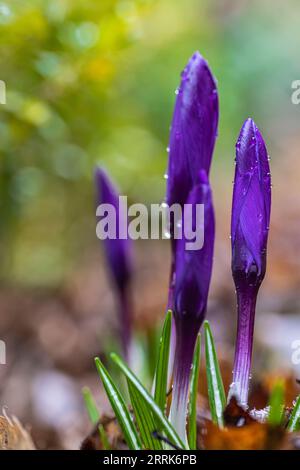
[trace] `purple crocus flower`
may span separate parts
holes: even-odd
[[[200,170],[204,169],[208,176],[217,134],[219,112],[217,86],[214,78],[206,61],[199,52],[195,52],[182,72],[180,85],[176,92],[177,96],[172,120],[169,146],[168,175],[167,182],[166,203],[170,206],[175,203],[183,205],[196,181]],[[172,263],[171,268],[168,307],[173,309],[173,296],[175,261],[174,225],[176,221],[170,220],[170,231],[172,247]]]
[[[184,207],[183,224],[183,237],[176,242],[176,264],[174,294],[174,313],[176,332],[176,343],[174,367],[174,373],[173,396],[170,417],[171,421],[182,439],[186,441],[186,417],[188,398],[189,379],[194,349],[198,333],[205,316],[212,269],[215,232],[214,214],[211,191],[205,170],[201,170],[198,182],[191,190]],[[203,246],[199,249],[187,250],[187,240],[185,228],[186,222],[192,223],[192,232],[203,230]],[[204,205],[204,217],[201,225],[196,219],[196,207],[200,204]],[[186,221],[185,212],[188,208],[188,203],[192,209],[192,220]]]
[[[95,181],[97,196],[97,205],[104,204],[110,204],[114,210],[116,221],[116,237],[103,240],[107,262],[111,275],[112,280],[116,288],[119,303],[120,319],[120,328],[121,338],[124,355],[128,359],[131,337],[131,305],[130,284],[132,275],[131,254],[131,242],[127,235],[123,238],[119,238],[119,228],[121,224],[127,228],[127,214],[123,213],[119,201],[119,195],[117,190],[103,169],[96,167],[95,174]]]
[[[266,251],[270,219],[271,199],[271,182],[268,153],[262,135],[253,120],[249,118],[245,122],[241,130],[236,146],[236,163],[232,209],[231,235],[232,253],[232,272],[237,294],[238,314],[237,337],[233,376],[233,383],[231,387],[230,395],[235,394],[243,406],[247,404],[253,340],[253,335],[256,301],[259,288],[264,278],[266,270]]]
[[[176,90],[177,95],[171,128],[169,147],[168,177],[166,202],[170,206],[174,203],[184,204],[192,188],[197,181],[199,170],[204,169],[208,175],[217,134],[218,118],[218,96],[216,82],[207,63],[200,53],[196,51],[191,58],[182,73],[180,87]]]
[[[200,170],[204,169],[208,176],[217,133],[219,109],[217,87],[216,82],[205,59],[201,56],[199,52],[195,52],[182,72],[180,85],[176,92],[177,96],[173,116],[170,136],[166,203],[170,206],[175,203],[184,205],[191,190],[196,183]],[[176,221],[170,220],[170,229],[172,253],[168,301],[168,309],[174,310],[173,296],[174,282],[176,241],[174,237],[174,228]],[[172,333],[170,349],[169,372],[169,384],[172,374],[176,337],[174,323],[172,321]]]

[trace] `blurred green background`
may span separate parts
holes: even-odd
[[[103,164],[118,183],[123,193],[140,202],[158,202],[164,198],[169,125],[180,73],[193,51],[198,50],[207,58],[219,83],[220,105],[220,127],[212,173],[231,182],[232,177],[235,140],[244,119],[251,115],[262,130],[271,152],[300,132],[300,106],[291,105],[291,82],[300,78],[299,1],[274,2],[267,0],[50,0],[9,0],[0,2],[0,79],[5,81],[7,90],[6,105],[0,105],[0,225],[1,248],[0,273],[2,280],[36,285],[57,284],[80,262],[83,251],[96,244],[92,174],[95,163]]]

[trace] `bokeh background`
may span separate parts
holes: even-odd
[[[300,242],[299,237],[300,203],[299,180],[300,106],[291,104],[292,81],[300,78],[299,1],[295,0],[275,3],[269,0],[41,0],[8,0],[0,2],[0,79],[6,82],[6,104],[0,106],[0,337],[7,343],[7,364],[0,366],[0,403],[30,426],[36,443],[40,448],[77,447],[89,429],[79,391],[85,383],[94,390],[102,407],[107,406],[93,366],[93,356],[114,347],[114,333],[117,323],[112,289],[106,275],[100,243],[96,238],[93,172],[96,163],[104,166],[132,202],[157,203],[164,199],[169,127],[180,73],[194,51],[199,50],[207,59],[217,79],[220,99],[220,126],[212,169],[212,180],[217,218],[217,241],[209,312],[221,354],[232,356],[231,348],[235,332],[235,303],[230,271],[230,211],[235,142],[242,123],[249,116],[253,117],[265,137],[270,155],[273,178],[273,200],[268,271],[260,296],[257,315],[254,375],[261,370],[300,371],[291,359],[293,341],[300,340]],[[135,244],[135,323],[137,334],[151,343],[153,326],[161,323],[165,306],[169,265],[168,241],[144,241]]]

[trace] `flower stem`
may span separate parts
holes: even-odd
[[[241,405],[247,406],[248,402],[249,383],[250,377],[252,355],[255,312],[256,303],[258,288],[247,288],[249,289],[237,290],[237,308],[238,312],[237,335],[234,364],[233,377],[233,383],[230,390],[230,396],[235,395],[238,399]]]
[[[131,297],[129,288],[127,287],[121,292],[120,299],[119,313],[120,335],[122,349],[125,360],[129,363],[131,362],[130,354],[131,352],[132,328],[132,312]]]
[[[187,445],[186,422],[187,418],[190,374],[197,334],[189,334],[181,327],[184,325],[179,325],[180,320],[176,319],[176,344],[174,364],[174,375],[172,401],[170,412],[170,420],[172,424],[182,441]]]

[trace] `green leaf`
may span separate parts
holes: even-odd
[[[269,403],[270,407],[268,418],[268,421],[271,426],[278,426],[282,423],[284,408],[284,385],[282,381],[278,381],[274,386],[272,390]]]
[[[154,326],[148,328],[146,334],[146,338],[144,333],[143,338],[145,350],[145,367],[147,368],[147,372],[150,378],[154,378],[157,365],[159,350],[160,333],[161,334],[156,325],[152,325]],[[117,352],[116,349],[112,351]]]
[[[201,342],[201,338],[199,334],[196,344],[193,360],[191,376],[190,385],[189,415],[189,431],[188,436],[189,446],[191,450],[196,450],[197,446],[197,431],[196,412],[197,404],[198,386],[199,376],[200,362]]]
[[[155,377],[155,382],[154,399],[162,411],[165,412],[166,401],[167,397],[167,386],[168,370],[169,352],[170,344],[171,330],[172,314],[170,310],[167,313],[163,328],[162,334],[160,340],[159,353],[156,370]]]
[[[155,419],[159,422],[162,430],[166,435],[171,442],[180,448],[185,449],[185,446],[168,420],[150,394],[143,386],[136,376],[133,373],[119,356],[112,352],[111,356],[112,360],[116,363],[134,387],[141,398],[144,402],[151,410]]]
[[[100,437],[101,442],[103,447],[103,450],[110,450],[109,440],[108,439],[107,434],[105,430],[103,425],[101,424],[99,424],[98,429]]]
[[[226,400],[224,388],[219,365],[216,353],[214,342],[209,323],[208,321],[204,321],[205,342],[206,364],[206,369],[208,388],[208,395],[211,414],[213,422],[220,427],[224,427],[223,416],[223,411],[226,405]]]
[[[287,429],[292,432],[300,431],[300,395],[299,395],[293,408],[288,424]]]
[[[141,438],[145,448],[151,450],[162,450],[161,442],[153,437],[153,433],[157,428],[151,411],[140,395],[130,381],[127,379],[128,388],[131,402]]]
[[[100,414],[97,408],[97,406],[89,388],[85,386],[82,390],[84,401],[88,414],[90,420],[93,425],[97,424],[100,418]]]
[[[82,392],[84,400],[90,420],[93,425],[95,425],[99,422],[100,418],[100,414],[97,408],[97,406],[89,388],[85,386],[82,390]],[[109,443],[107,435],[105,430],[101,422],[98,426],[99,433],[100,435],[100,439],[103,446],[104,450],[109,450]]]
[[[124,400],[118,389],[107,371],[104,366],[101,362],[99,358],[95,358],[95,363],[100,377],[103,383],[106,392],[119,424],[122,430],[125,439],[128,445],[130,450],[140,450],[142,446],[138,434],[131,417]]]

